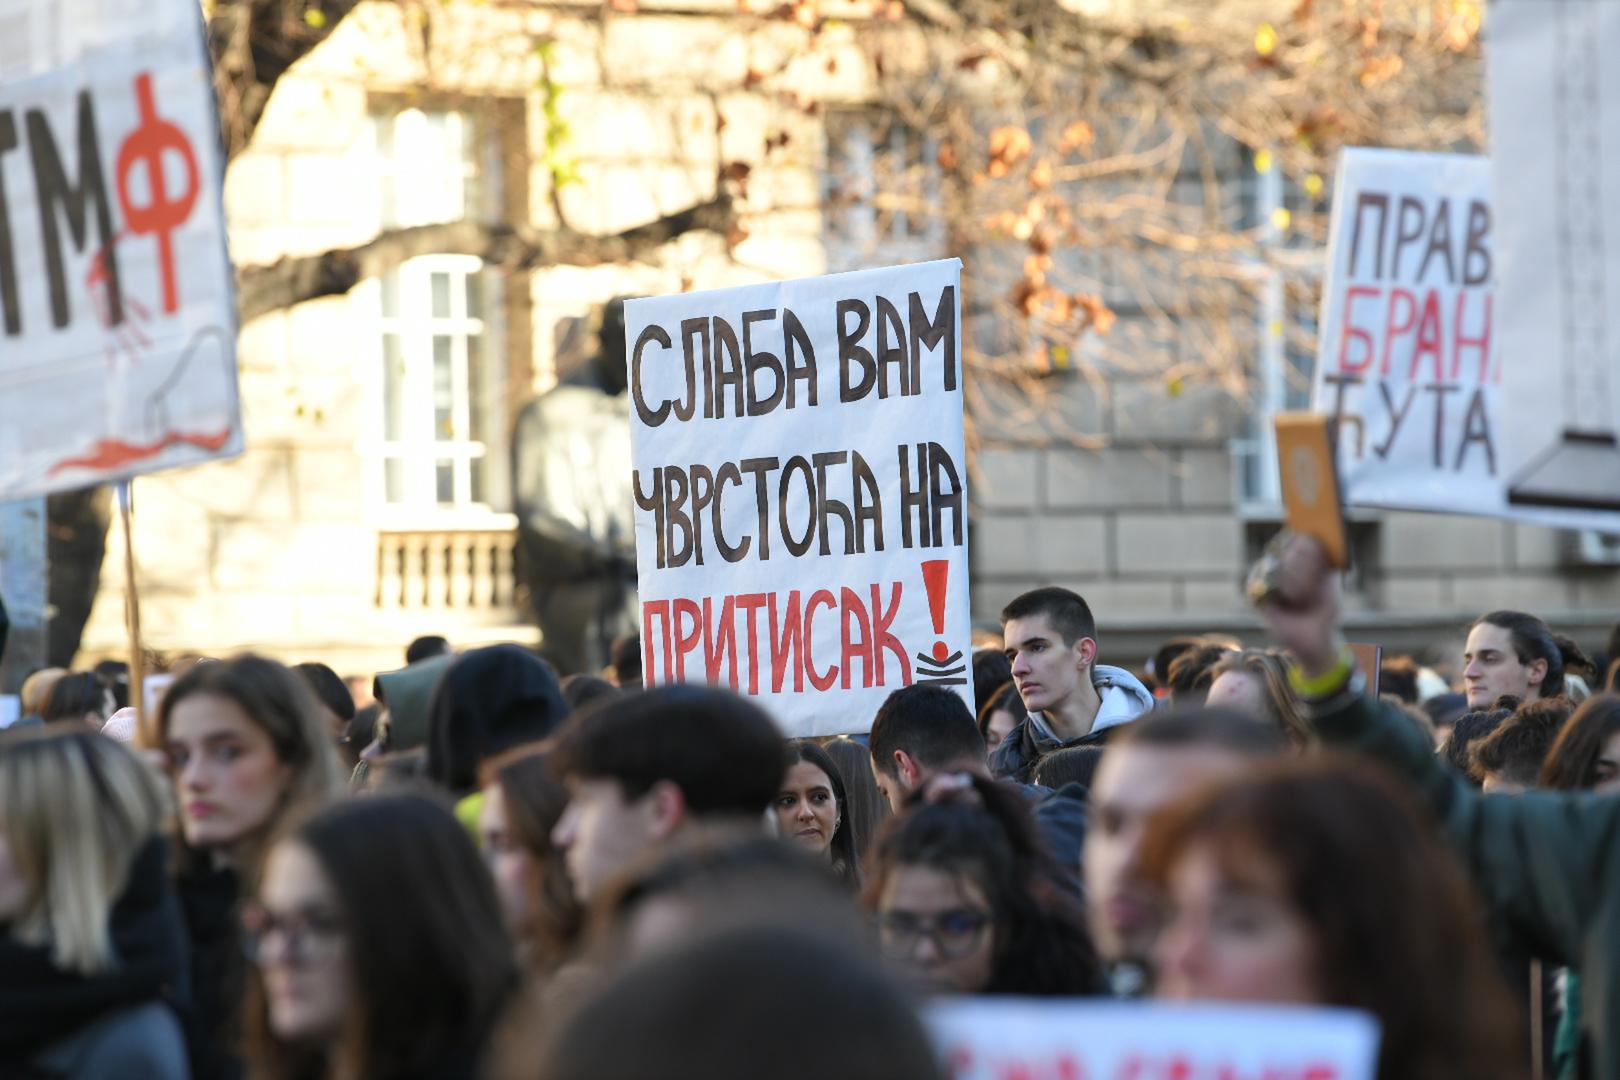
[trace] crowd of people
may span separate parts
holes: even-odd
[[[403,667],[354,684],[316,662],[292,667],[256,655],[189,659],[172,670],[150,716],[129,710],[127,669],[38,673],[23,690],[24,719],[0,736],[0,1076],[147,1077],[942,1080],[946,1072],[923,1019],[928,1000],[954,995],[1307,1004],[1360,1008],[1379,1022],[1381,1080],[1620,1077],[1620,799],[1620,687],[1620,631],[1599,666],[1533,614],[1498,610],[1476,620],[1449,672],[1401,657],[1364,671],[1342,635],[1337,576],[1312,540],[1285,535],[1257,567],[1251,586],[1271,647],[1246,647],[1222,632],[1168,641],[1139,673],[1101,662],[1108,640],[1082,596],[1050,586],[1013,598],[974,659],[971,697],[926,683],[895,690],[873,717],[850,717],[851,737],[787,740],[759,703],[711,686],[641,687],[637,643],[619,645],[607,672],[562,676],[530,650],[506,644],[455,652],[443,638],[413,642]]]

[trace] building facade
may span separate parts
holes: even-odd
[[[961,254],[970,280],[995,251],[957,251],[934,220],[885,208],[882,159],[927,164],[938,149],[874,108],[853,19],[801,60],[806,32],[787,20],[738,29],[735,2],[691,1],[605,17],[601,5],[448,4],[423,23],[404,5],[364,4],[280,82],[252,142],[228,170],[225,199],[235,262],[244,266],[364,244],[385,230],[463,219],[614,234],[714,196],[722,168],[743,162],[745,238],[690,232],[641,263],[510,272],[461,253],[425,254],[352,291],[253,319],[240,332],[240,373],[248,451],[239,459],[137,480],[135,537],[146,643],[162,652],[222,655],[245,648],[358,673],[397,667],[412,636],[440,632],[458,645],[539,639],[515,572],[509,433],[518,409],[590,356],[592,315],[605,300]],[[1036,583],[1072,586],[1094,605],[1108,660],[1139,661],[1166,635],[1195,630],[1254,631],[1239,589],[1246,567],[1281,519],[1264,437],[1271,411],[1300,404],[1299,358],[1269,337],[1280,321],[1309,313],[1257,312],[1252,367],[1241,391],[1215,380],[1179,380],[1102,364],[1049,377],[1038,400],[974,415],[974,617],[991,624],[1004,601]],[[1524,607],[1593,645],[1620,613],[1620,546],[1596,537],[1480,519],[1357,512],[1350,603],[1356,636],[1400,650],[1459,637],[1469,618],[1493,607]],[[1113,341],[1192,361],[1200,348],[1197,329],[1152,319],[1123,284],[1107,298],[1120,314]],[[98,604],[84,635],[80,661],[123,651],[121,540],[115,524]],[[1291,196],[1233,145],[1228,168],[1240,211],[1264,220]],[[918,198],[929,199],[927,167],[911,170]],[[851,62],[836,62],[843,33]]]

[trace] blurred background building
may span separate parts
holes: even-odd
[[[1009,34],[987,2],[737,4],[737,0],[398,3],[367,0],[329,26],[322,5],[287,4],[292,31],[317,41],[279,80],[228,171],[225,198],[238,267],[281,266],[281,277],[244,275],[240,368],[249,451],[240,460],[142,479],[135,486],[144,629],[153,649],[221,654],[246,647],[359,672],[396,666],[410,637],[440,632],[457,644],[539,640],[516,558],[510,432],[521,409],[591,359],[598,308],[611,296],[660,293],[956,255],[964,258],[974,507],[974,617],[989,622],[1017,591],[1047,582],[1076,588],[1095,608],[1110,661],[1137,661],[1175,632],[1253,627],[1238,587],[1248,564],[1281,520],[1268,417],[1307,403],[1333,153],[1346,141],[1468,150],[1479,143],[1478,5],[1391,3],[1369,46],[1364,26],[1278,4],[1083,0],[1032,6],[1052,23]],[[1357,637],[1397,650],[1445,638],[1491,607],[1527,608],[1587,640],[1620,611],[1620,540],[1480,519],[1357,512],[1351,622]],[[120,543],[115,525],[79,664],[123,649]],[[377,271],[349,290],[298,302],[303,272],[335,254]],[[1310,78],[1350,88],[1343,102],[1284,66],[1316,47]],[[667,244],[635,234],[650,223],[671,226]],[[1467,36],[1445,20],[1473,8]]]

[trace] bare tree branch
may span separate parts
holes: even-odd
[[[224,143],[229,160],[247,147],[275,87],[292,65],[328,38],[342,20],[357,6],[359,0],[217,0],[209,18],[208,35]]]
[[[727,235],[735,223],[731,196],[723,190],[714,198],[617,234],[595,235],[564,227],[548,230],[466,221],[389,230],[359,247],[327,251],[314,255],[284,258],[272,264],[239,268],[237,278],[240,317],[244,323],[273,311],[316,298],[345,294],[363,280],[383,275],[411,258],[431,254],[476,255],[492,266],[507,271],[524,271],[546,266],[593,266],[642,258],[687,232],[702,230]]]

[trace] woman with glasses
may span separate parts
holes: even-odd
[[[243,914],[247,951],[254,964],[248,1011],[251,1055],[258,1073],[267,1078],[364,1077],[373,1080],[477,1077],[493,1025],[518,983],[516,962],[493,885],[470,838],[443,804],[423,794],[383,794],[331,805],[299,825],[270,848],[256,902]]]
[[[918,988],[931,993],[1046,995],[1079,995],[1100,991],[1101,966],[1078,907],[1062,885],[1059,871],[1044,850],[1023,796],[1012,787],[961,774],[938,777],[928,783],[901,814],[888,821],[872,852],[863,902],[874,917],[883,952]]]
[[[79,725],[54,728],[34,727],[0,736],[0,1074],[7,1076],[70,1076],[87,1080],[122,1077],[180,1080],[190,1075],[177,1011],[185,966],[185,936],[160,834],[167,808],[160,777],[123,746]]]
[[[265,845],[293,809],[341,790],[341,770],[332,740],[303,681],[283,664],[246,654],[231,661],[198,663],[170,686],[157,713],[159,739],[168,763],[185,848],[178,885],[192,948],[191,983],[197,1007],[191,1051],[194,1072],[211,1077],[241,1075],[239,1024],[243,987],[238,904],[241,882],[256,878]]]

